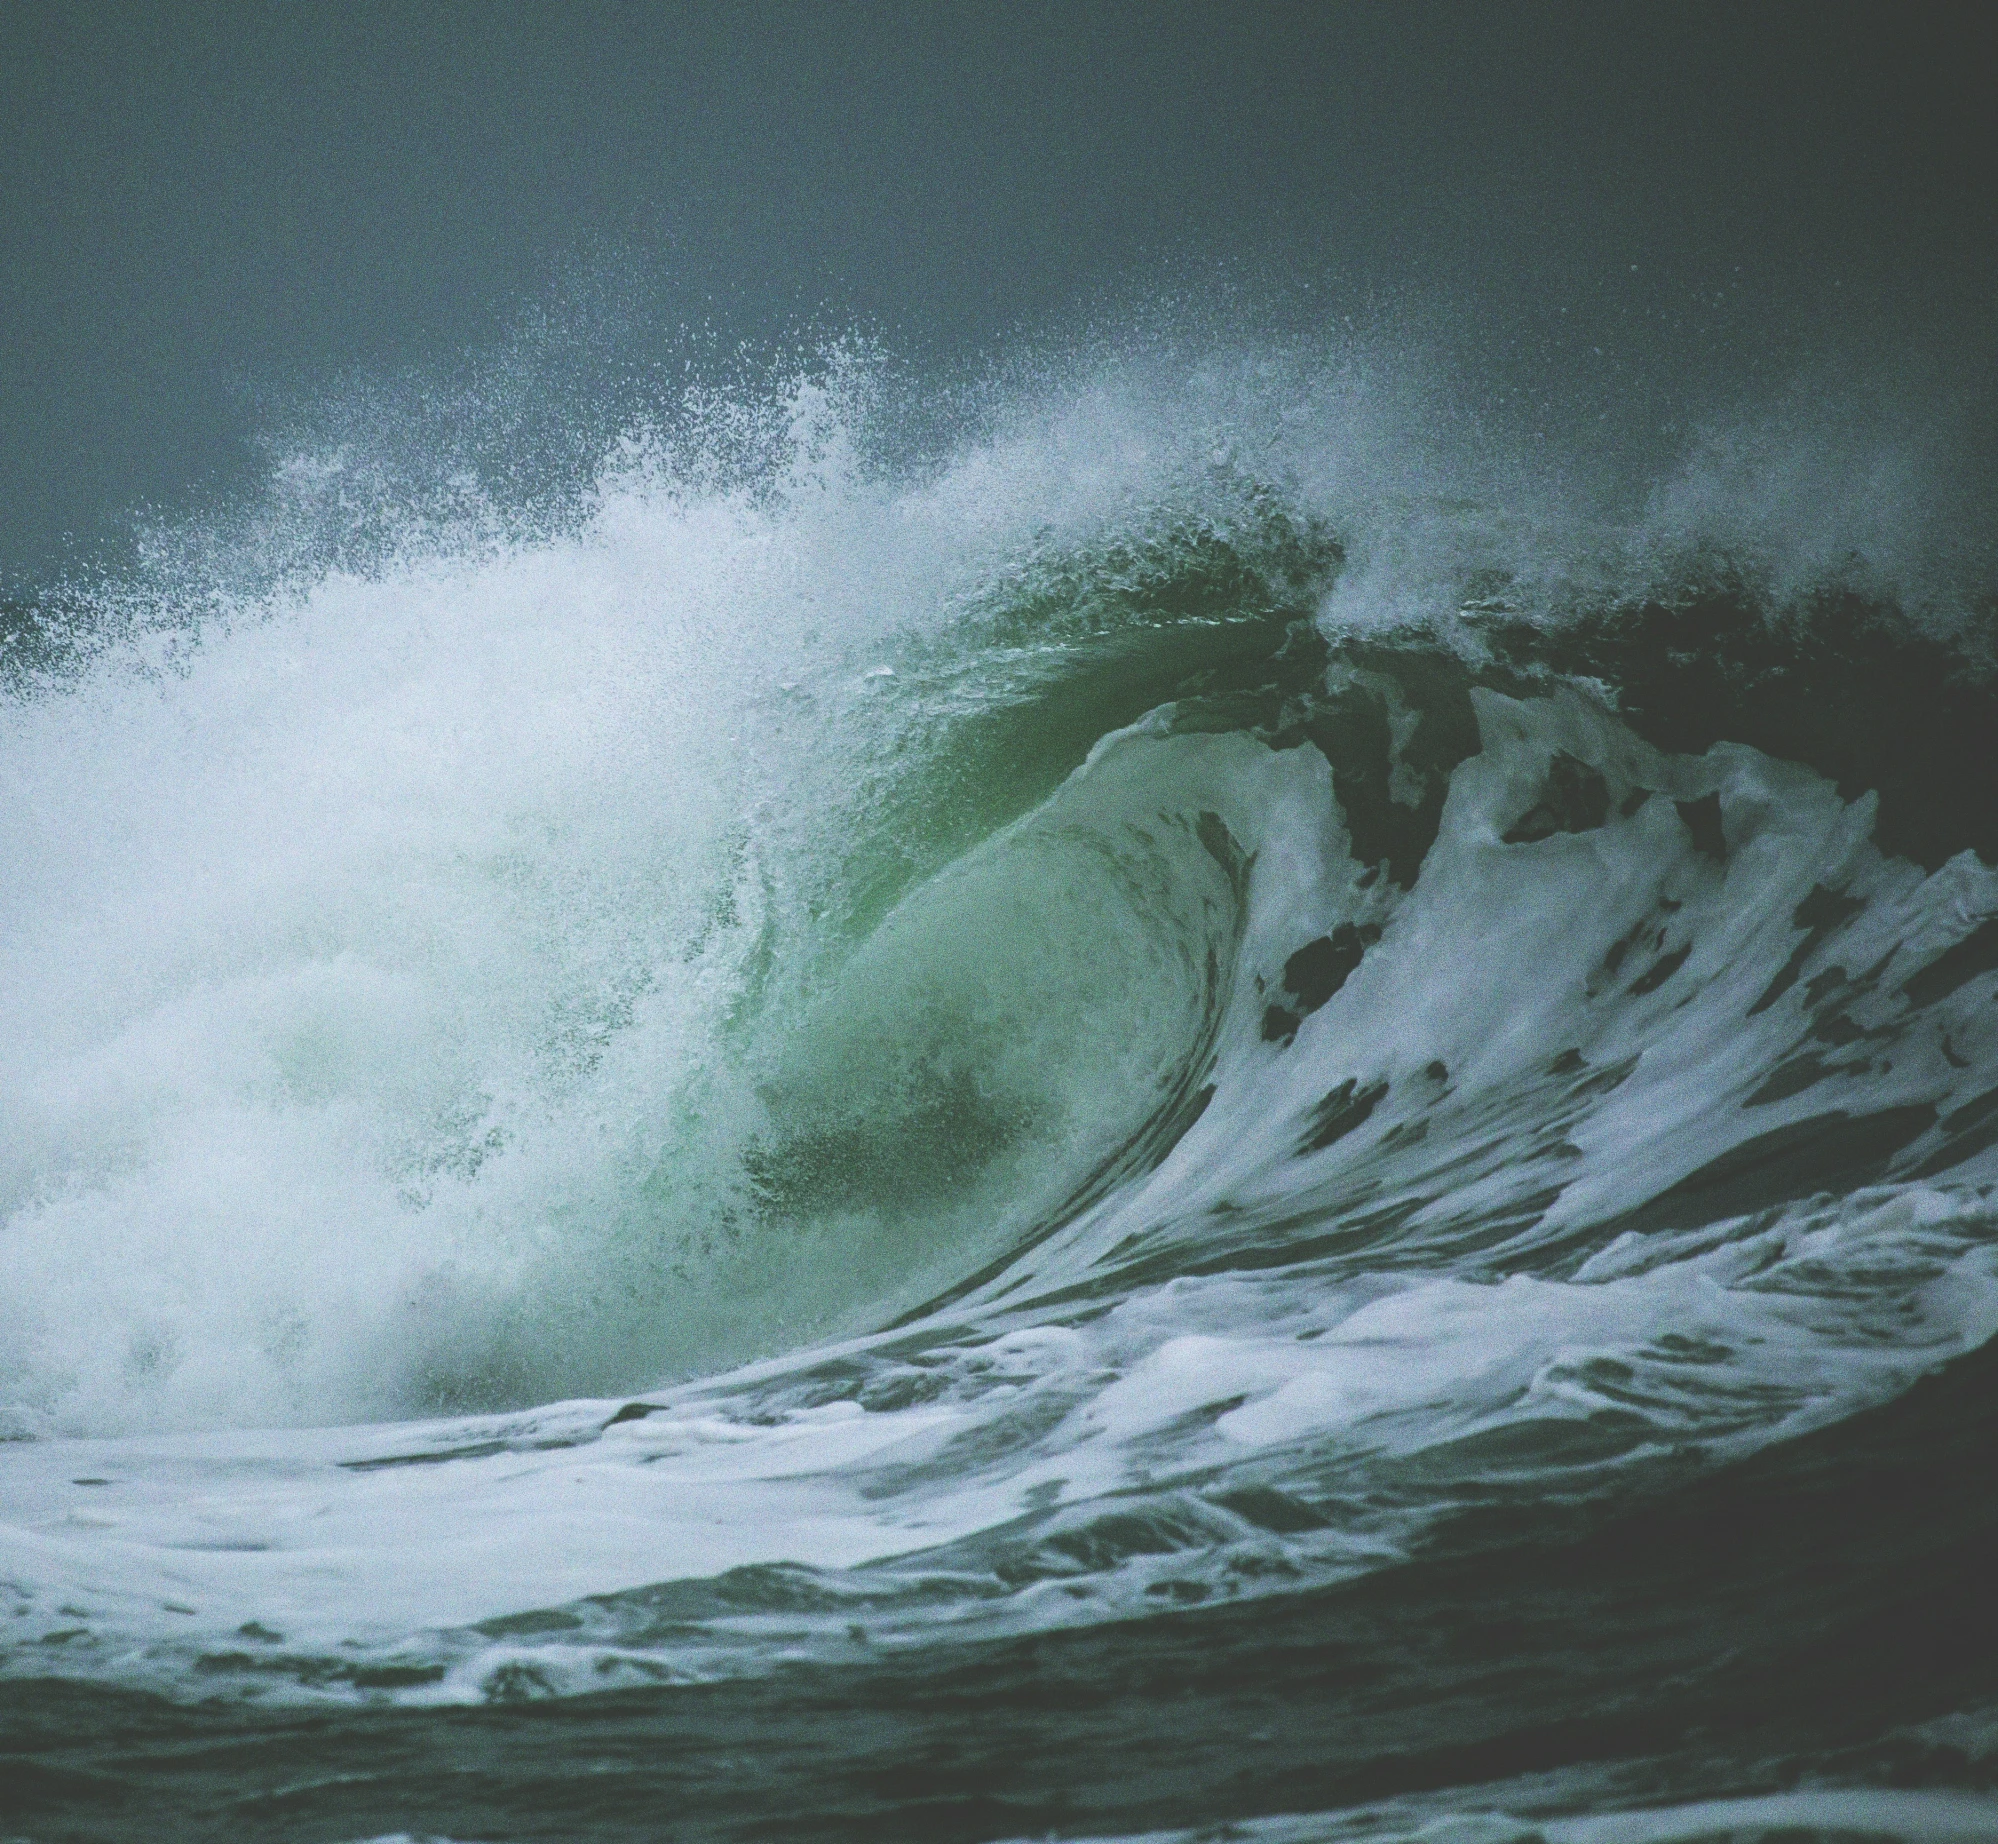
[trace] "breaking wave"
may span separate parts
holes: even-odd
[[[881,373],[849,355],[761,397],[700,401],[626,439],[561,518],[522,524],[463,483],[456,507],[394,501],[351,453],[295,460],[236,532],[160,551],[149,578],[13,610],[0,753],[0,1394],[5,1670],[254,1700],[477,1702],[716,1678],[1267,1600],[1600,1523],[1886,1402],[1998,1332],[1998,887],[1989,607],[1963,559],[1898,530],[1833,544],[1789,451],[1760,502],[1743,440],[1710,443],[1624,515],[1575,514],[1517,451],[1466,445],[1362,364],[1287,352],[1112,364],[985,405],[953,442],[896,452]]]

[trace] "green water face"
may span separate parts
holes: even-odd
[[[1236,894],[1178,789],[1162,789],[1157,804],[1081,813],[1087,779],[907,894],[796,1018],[764,1021],[755,1091],[758,1119],[739,1152],[743,1177],[720,1289],[706,1275],[701,1294],[729,1302],[707,1326],[759,1347],[783,1342],[808,1310],[821,1328],[881,1321],[997,1255],[1055,1210],[1097,1159],[1145,1124],[1198,1041],[1235,922]]]

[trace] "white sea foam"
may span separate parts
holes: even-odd
[[[614,1422],[615,1399],[445,1425],[25,1443],[5,1456],[14,1631],[60,1646],[64,1666],[172,1683],[190,1662],[289,1694],[350,1694],[405,1673],[405,1696],[448,1699],[732,1671],[793,1650],[844,1646],[856,1622],[878,1643],[1100,1618],[1164,1594],[1207,1598],[1344,1575],[1406,1552],[1434,1516],[1546,1469],[1606,1491],[1664,1454],[1736,1455],[1869,1404],[1998,1330],[1998,1210],[1977,1164],[1740,1215],[1614,1224],[1729,1145],[1823,1111],[1810,1093],[1743,1108],[1809,1022],[1801,989],[1743,1021],[1798,937],[1788,912],[1823,877],[1858,893],[1838,941],[1856,963],[1878,938],[1938,946],[1998,907],[1998,881],[1961,860],[1926,880],[1871,853],[1864,820],[1810,775],[1731,749],[1690,764],[1655,757],[1582,703],[1485,701],[1485,752],[1460,769],[1425,876],[1398,905],[1366,888],[1341,846],[1316,752],[1139,729],[1102,747],[1049,808],[988,848],[1004,857],[1030,836],[1169,839],[1176,808],[1213,811],[1251,853],[1238,979],[1213,1041],[1215,1098],[1158,1168],[1119,1186],[959,1300],[908,1326],[646,1396],[651,1413]],[[1910,1169],[1944,1129],[1919,1124],[1993,1048],[1987,975],[1920,1009],[1887,992],[1854,1004],[1893,1052],[1837,1079],[1854,1116],[1914,1108],[1901,1165]],[[1718,784],[1732,851],[1724,869],[1696,851],[1662,795],[1596,831],[1508,846],[1496,830],[1562,743],[1604,771],[1686,794]],[[1264,1041],[1250,969],[1369,904],[1388,922],[1359,971],[1286,1048]],[[707,1637],[654,1640],[643,1588],[778,1562],[826,1572],[813,1594],[725,1587],[703,1616]],[[1249,1486],[1308,1508],[1335,1482],[1391,1479],[1420,1455],[1429,1486],[1401,1507],[1272,1529],[1230,1507]],[[1593,992],[1590,974],[1636,916],[1691,940],[1676,972],[1646,991],[1664,941]],[[1360,1078],[1388,1084],[1374,1112],[1323,1151],[1298,1153],[1321,1093]],[[1205,863],[1227,908],[1214,850],[1186,836],[1170,882],[1183,908]],[[1091,1534],[1110,1510],[1152,1529],[1122,1551]],[[1270,1260],[1278,1220],[1330,1238]]]
[[[1998,1799],[1984,1794],[1866,1788],[1825,1788],[1550,1818],[1522,1818],[1503,1811],[1473,1811],[1401,1817],[1390,1808],[1232,1820],[1222,1831],[1213,1827],[1133,1834],[1113,1844],[1201,1844],[1223,1836],[1250,1844],[1456,1844],[1711,1844],[1779,1837],[1890,1841],[1894,1844],[1980,1844],[1998,1834]]]

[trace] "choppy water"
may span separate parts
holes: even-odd
[[[1839,459],[1783,452],[1777,490],[1696,458],[1621,519],[1579,515],[1512,459],[1413,435],[1361,374],[1290,353],[1104,369],[1007,403],[918,462],[884,458],[864,366],[688,415],[624,444],[579,509],[530,529],[484,501],[382,512],[378,484],[339,454],[296,462],[264,508],[114,591],[56,593],[10,617],[0,801],[0,1782],[24,1837],[1190,1836],[1599,1840],[1998,1835],[1990,1337],[1998,1328],[1998,731],[1975,546],[1936,544],[1916,513],[1799,490]]]

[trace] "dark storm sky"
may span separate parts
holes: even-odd
[[[604,262],[728,332],[759,338],[800,315],[865,321],[917,352],[978,353],[1102,298],[1234,261],[1331,294],[1421,288],[1507,313],[1557,298],[1597,324],[1672,321],[1686,345],[1747,344],[1859,300],[1883,339],[1916,338],[1930,320],[1977,327],[1998,277],[1989,9],[1831,6],[915,5],[680,6],[628,4],[147,5],[7,0],[0,36],[0,574],[39,574],[125,506],[176,501],[241,469],[264,403],[343,372],[432,363],[491,342],[559,277]],[[1726,287],[1738,305],[1724,321],[1678,311]]]

